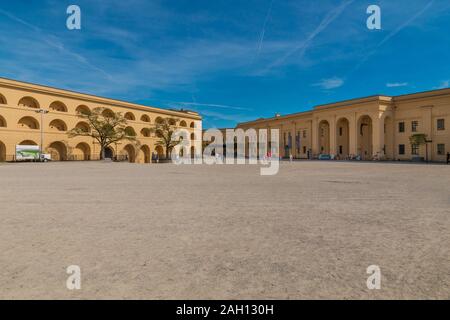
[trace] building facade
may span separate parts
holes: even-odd
[[[317,157],[322,154],[333,156],[338,159],[360,158],[364,160],[410,160],[415,157],[421,157],[431,161],[442,162],[446,161],[446,156],[450,149],[450,89],[439,90],[399,96],[374,96],[317,106],[311,111],[253,121],[239,124],[238,127],[246,130],[252,128],[257,130],[264,129],[279,129],[280,155],[284,157],[306,158]],[[419,146],[411,145],[410,137],[415,134],[425,134],[429,143]]]
[[[166,110],[85,94],[0,78],[0,161],[14,161],[16,145],[42,145],[44,153],[50,153],[53,160],[97,160],[100,156],[100,145],[90,137],[79,137],[69,138],[67,132],[76,127],[86,130],[90,130],[89,125],[78,114],[84,110],[91,110],[97,107],[107,108],[107,112],[121,112],[127,120],[127,132],[133,132],[136,136],[138,143],[131,143],[125,140],[111,146],[105,151],[108,157],[121,156],[131,162],[142,163],[151,163],[151,153],[158,153],[162,159],[165,154],[164,148],[155,144],[159,140],[150,129],[158,122],[165,118],[178,119],[176,126],[188,130],[193,144],[201,143],[200,133],[197,138],[195,132],[202,132],[202,118],[198,113],[187,111]],[[45,114],[39,113],[41,109],[49,112]]]

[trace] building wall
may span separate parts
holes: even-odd
[[[107,108],[114,112],[120,112],[128,118],[127,125],[135,131],[139,145],[124,140],[111,148],[114,155],[127,155],[131,162],[148,163],[152,152],[158,152],[165,155],[165,150],[156,146],[158,139],[154,134],[148,135],[147,129],[153,127],[158,119],[169,117],[179,119],[177,125],[186,129],[191,133],[202,131],[202,120],[198,114],[189,112],[178,112],[142,106],[130,103],[78,93],[0,78],[0,161],[10,161],[14,159],[16,145],[21,144],[41,145],[41,125],[44,133],[43,148],[45,153],[51,153],[55,160],[81,160],[98,159],[100,154],[100,146],[92,138],[86,137],[69,138],[67,131],[79,125],[83,125],[83,120],[76,111],[86,107],[91,110],[97,107]],[[41,123],[41,115],[35,112],[40,109],[49,110],[48,114],[43,115]],[[193,140],[194,144],[201,143],[199,133]]]
[[[359,156],[365,160],[377,159],[394,160],[411,160],[413,156],[409,138],[414,134],[424,133],[430,141],[427,145],[419,146],[418,155],[426,159],[428,148],[428,160],[440,162],[446,161],[446,155],[450,150],[450,89],[445,89],[395,97],[377,96],[340,102],[316,107],[311,111],[290,115],[258,120],[239,124],[238,128],[275,129],[280,129],[280,156],[287,157],[291,154],[297,158],[307,158],[308,150],[315,158],[320,154],[331,154],[341,159],[345,159],[351,156]],[[286,137],[290,132],[294,140],[299,131],[305,131],[305,136],[301,132],[300,149],[294,141],[290,149],[286,145]],[[438,119],[443,119],[445,124],[445,130],[437,130]],[[444,154],[438,154],[438,145],[444,145]],[[405,153],[400,155],[400,145],[404,145]],[[400,122],[404,128],[404,132],[399,131]],[[416,125],[414,133],[412,126],[414,121]]]

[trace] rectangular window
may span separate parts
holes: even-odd
[[[405,123],[403,122],[399,122],[398,127],[399,133],[404,133],[405,131]]]
[[[417,121],[412,121],[411,124],[411,131],[413,132],[417,132],[418,130],[419,122]]]
[[[339,154],[343,154],[343,146],[341,146],[343,145],[339,146]]]
[[[303,154],[306,154],[306,148],[307,147],[303,146]]]
[[[343,129],[341,126],[339,129],[339,135],[342,136],[343,134]]]
[[[303,138],[306,138],[307,136],[307,132],[305,129],[303,132]]]
[[[414,155],[419,155],[419,146],[414,144],[410,147],[412,148],[411,150],[411,154]]]
[[[442,131],[440,130],[445,130],[445,119],[438,119],[437,122],[437,130]]]
[[[404,144],[400,144],[399,147],[399,155],[404,155],[405,153],[405,146]]]
[[[437,147],[437,154],[440,155],[445,155],[445,144],[438,144]]]

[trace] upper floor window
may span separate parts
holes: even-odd
[[[438,119],[437,122],[437,130],[445,130],[445,119]]]
[[[445,155],[445,144],[438,144],[437,147],[437,154],[440,155]]]
[[[398,127],[399,133],[401,133],[405,132],[405,123],[403,122],[399,122]]]
[[[418,131],[419,123],[418,121],[412,121],[411,124],[411,130],[412,132],[416,132]]]

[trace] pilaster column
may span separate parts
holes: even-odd
[[[315,117],[312,121],[312,128],[311,132],[312,140],[312,153],[316,155],[320,153],[319,148],[319,142],[318,123],[318,119],[316,118]]]
[[[358,148],[357,143],[357,133],[358,135],[357,122],[358,120],[355,113],[354,115],[348,116],[349,124],[349,154],[354,155],[358,154],[357,153]]]
[[[378,112],[373,118],[373,138],[372,136],[373,141],[372,146],[373,144],[373,156],[377,155],[377,154],[381,156],[382,158],[384,155],[384,150],[383,152],[384,144],[384,119]]]
[[[337,150],[336,131],[336,118],[335,116],[329,119],[330,131],[330,154],[335,155],[337,154]]]

